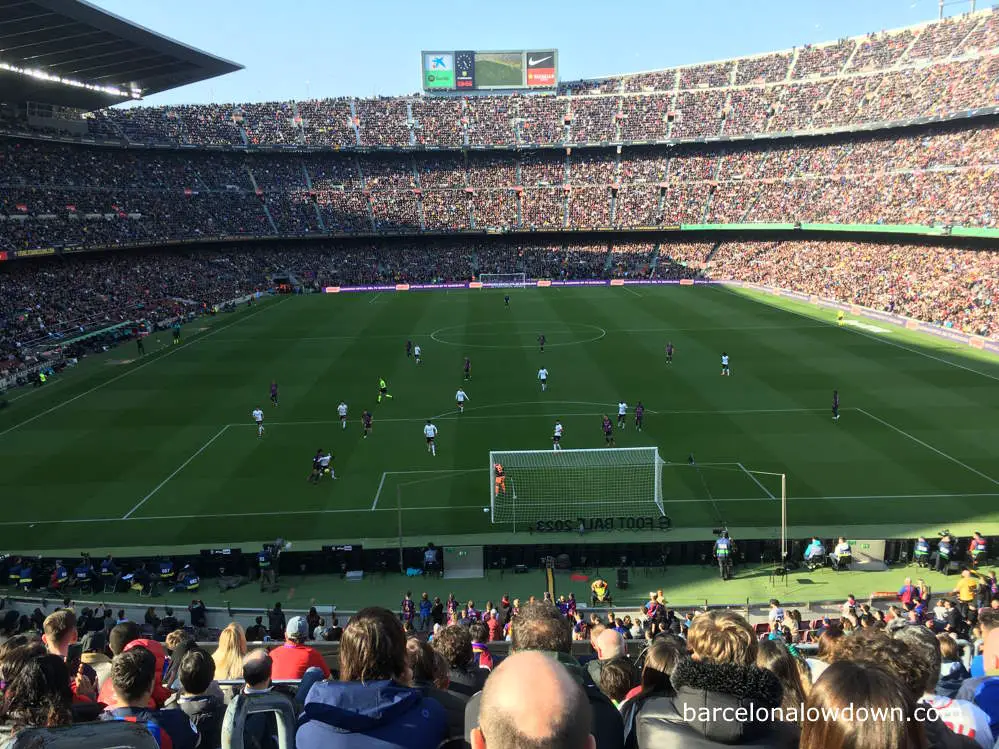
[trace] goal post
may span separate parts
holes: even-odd
[[[479,275],[479,280],[482,284],[483,288],[518,288],[527,286],[526,274],[522,272],[520,273],[484,273]]]
[[[664,516],[662,473],[663,461],[656,446],[628,448],[507,451],[491,451],[489,460],[491,521],[495,524],[514,524],[541,520],[644,515]]]

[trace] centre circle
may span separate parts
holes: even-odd
[[[545,335],[545,348],[587,344],[606,337],[606,330],[600,326],[584,323],[560,323],[553,325],[552,321],[542,322],[522,321],[512,322],[495,322],[448,326],[432,331],[430,339],[442,344],[472,348],[501,349],[522,349],[539,347],[538,336]]]

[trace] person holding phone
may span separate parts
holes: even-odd
[[[44,620],[42,640],[48,652],[63,659],[67,666],[71,681],[70,686],[74,695],[74,702],[93,702],[97,695],[97,673],[92,667],[82,662],[82,645],[78,644],[77,621],[75,613],[70,609],[62,609],[51,614]]]

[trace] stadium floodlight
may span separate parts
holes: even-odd
[[[619,516],[664,516],[662,469],[664,463],[656,446],[627,448],[503,451],[490,451],[491,520],[495,524],[533,522],[541,520],[573,520],[580,518]]]
[[[141,90],[133,87],[128,91],[112,86],[89,83],[49,73],[41,69],[25,68],[0,61],[0,70],[71,87],[79,88],[125,98],[142,99]]]
[[[479,275],[479,280],[482,284],[484,288],[518,288],[527,286],[526,273],[494,273],[488,274],[484,273]]]

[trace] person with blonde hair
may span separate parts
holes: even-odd
[[[238,622],[231,622],[219,635],[219,644],[212,656],[215,663],[215,675],[218,680],[242,679],[243,673],[243,666],[242,661],[247,652],[247,642],[244,629]]]
[[[795,726],[773,720],[766,714],[782,705],[782,684],[775,674],[756,665],[759,643],[751,626],[745,618],[731,611],[712,610],[698,614],[691,622],[686,641],[691,658],[677,661],[670,676],[670,682],[676,693],[671,705],[666,700],[653,721],[648,714],[637,721],[637,747],[748,745],[780,748],[797,746],[798,731]],[[745,720],[731,718],[737,714],[746,716]]]

